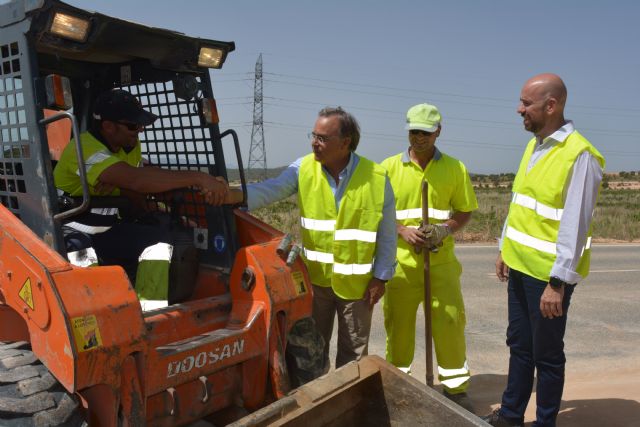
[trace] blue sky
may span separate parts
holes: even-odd
[[[530,135],[522,129],[522,119],[515,113],[522,83],[539,72],[555,72],[563,78],[570,92],[565,115],[607,157],[607,171],[640,170],[640,56],[637,51],[640,40],[640,1],[539,0],[535,2],[509,0],[425,1],[326,1],[167,0],[69,0],[75,6],[150,25],[180,31],[193,36],[236,42],[236,51],[230,54],[222,70],[211,71],[223,129],[234,128],[240,136],[245,166],[249,153],[253,104],[253,73],[258,54],[263,53],[264,89],[264,128],[268,167],[284,166],[311,151],[307,136],[321,107],[339,105],[356,115],[363,135],[357,152],[377,162],[406,149],[405,113],[410,106],[424,101],[439,106],[443,119],[439,148],[463,161],[472,173],[514,172]]]

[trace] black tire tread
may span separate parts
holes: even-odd
[[[313,318],[308,318],[300,319],[291,329],[287,337],[287,345],[285,353],[285,357],[292,387],[298,387],[319,377],[324,374],[325,370],[323,354],[324,350],[324,339],[318,332]]]
[[[68,393],[31,351],[28,343],[6,343],[0,342],[0,426],[15,427],[73,427],[86,425],[83,420],[82,408],[76,396]]]

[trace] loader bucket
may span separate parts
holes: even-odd
[[[297,389],[284,398],[231,424],[234,427],[263,426],[313,427],[382,426],[443,426],[452,427],[475,426],[488,426],[481,419],[455,404],[424,384],[405,374],[377,356],[368,356],[357,362],[352,362]]]

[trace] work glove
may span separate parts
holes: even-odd
[[[447,225],[443,224],[422,224],[419,229],[423,235],[425,240],[424,248],[435,252],[438,248],[442,246],[442,242],[447,236],[451,234],[451,230]]]

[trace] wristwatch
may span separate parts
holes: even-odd
[[[549,280],[549,285],[554,289],[558,290],[564,287],[565,286],[569,285],[568,283],[556,277],[551,276]]]

